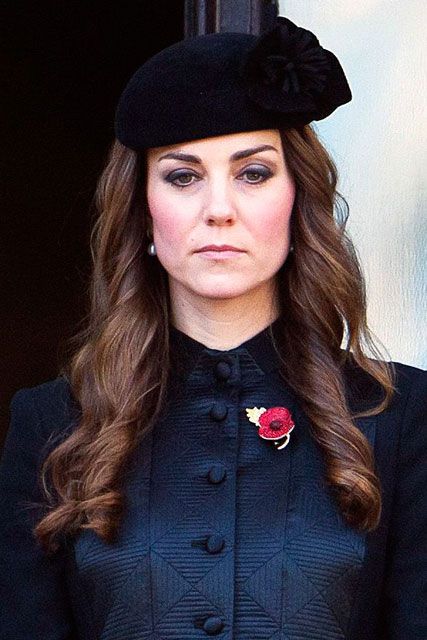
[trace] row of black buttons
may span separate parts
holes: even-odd
[[[212,405],[209,413],[212,419],[218,422],[225,420],[228,414],[228,408],[225,402],[221,401],[215,401]],[[208,481],[214,484],[217,484],[223,481],[226,476],[226,470],[224,465],[218,463],[212,466],[208,473]],[[216,365],[215,370],[216,377],[221,380],[225,380],[229,378],[231,374],[231,368],[229,363],[220,360]]]
[[[207,635],[215,635],[221,632],[224,627],[224,622],[219,616],[213,615],[208,617],[202,623],[195,623],[195,626],[201,627]],[[224,548],[225,542],[224,538],[217,534],[212,534],[204,541],[204,545],[207,551],[212,554],[219,553]],[[225,466],[220,463],[215,463],[209,470],[207,477],[209,482],[213,484],[218,484],[224,481],[227,474]],[[215,401],[211,407],[209,414],[212,419],[218,422],[225,420],[228,414],[228,408],[225,402],[221,401]],[[231,374],[231,368],[230,364],[224,361],[219,361],[215,367],[215,375],[218,380],[223,381],[228,380]]]

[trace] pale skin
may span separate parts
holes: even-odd
[[[147,195],[152,233],[158,258],[168,274],[173,325],[209,348],[227,350],[236,347],[258,333],[276,319],[279,313],[276,291],[276,274],[287,258],[290,246],[290,221],[295,195],[295,183],[286,165],[280,135],[277,128],[206,138],[174,145],[152,148],[147,151]],[[207,245],[230,245],[240,250],[235,252],[195,252]],[[163,157],[169,154],[186,154],[180,157]],[[231,157],[238,152],[243,152],[239,158]]]

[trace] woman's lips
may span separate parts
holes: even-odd
[[[211,244],[213,245],[207,245],[198,250],[197,251],[197,252],[206,251],[243,251],[238,248],[234,246],[230,245],[217,245]]]
[[[243,250],[237,248],[230,245],[208,245],[199,250],[196,251],[200,256],[206,258],[219,260],[236,257],[245,253]]]
[[[245,253],[239,250],[204,250],[197,252],[201,257],[210,259],[221,260],[241,256]]]

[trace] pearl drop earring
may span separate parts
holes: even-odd
[[[154,242],[151,242],[148,246],[147,253],[151,256],[155,256],[157,255],[156,248]]]

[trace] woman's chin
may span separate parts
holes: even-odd
[[[250,293],[253,287],[248,286],[247,282],[243,284],[230,282],[231,277],[228,282],[215,282],[215,281],[192,287],[193,291],[196,295],[214,300],[217,299],[231,299],[240,297]]]
[[[248,278],[247,274],[240,274],[236,273],[231,273],[204,277],[174,278],[170,278],[170,287],[172,296],[178,299],[182,296],[187,296],[185,292],[190,293],[190,295],[212,300],[224,300],[243,297],[252,295],[255,291],[263,287],[269,287],[270,283],[267,281],[261,281],[258,273],[256,278]]]
[[[197,292],[198,295],[203,298],[213,300],[211,301],[218,300],[229,300],[241,297],[246,292],[222,291],[215,292],[209,291],[211,292]]]

